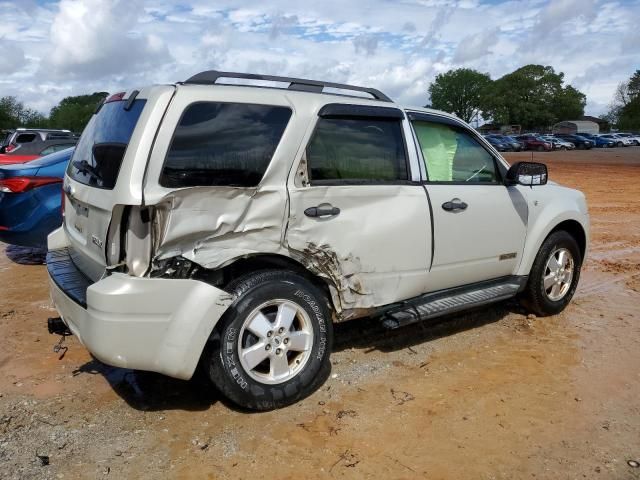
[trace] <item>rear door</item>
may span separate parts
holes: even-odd
[[[289,183],[290,213],[287,240],[290,251],[337,286],[343,309],[362,308],[383,305],[415,296],[425,291],[431,249],[430,216],[426,193],[418,180],[420,174],[411,168],[411,158],[417,160],[414,149],[408,150],[403,131],[408,128],[403,112],[394,108],[330,104],[322,108],[301,160]]]
[[[502,178],[506,169],[473,131],[461,123],[447,117],[417,113],[411,115],[413,128],[426,169],[427,179],[425,184],[433,210],[434,242],[434,252],[429,279],[429,290],[437,290],[497,278],[514,274],[520,262],[527,230],[528,206],[520,186],[505,186]]]
[[[106,264],[106,238],[115,205],[140,205],[142,201],[141,186],[149,150],[158,124],[171,96],[172,87],[164,87],[150,98],[140,95],[131,102],[126,94],[117,94],[110,97],[90,120],[77,145],[68,167],[64,183],[64,227],[70,242],[72,257],[76,265],[94,281],[103,275]]]

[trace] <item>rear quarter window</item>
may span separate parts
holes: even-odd
[[[224,186],[253,187],[259,184],[273,156],[291,116],[291,111],[288,107],[251,104],[208,102],[197,102],[187,107],[175,131],[160,177],[160,186],[174,188],[197,186]]]
[[[27,133],[23,134],[18,134],[14,142],[14,143],[19,144],[28,143],[32,142],[36,139],[37,135],[34,133]]]

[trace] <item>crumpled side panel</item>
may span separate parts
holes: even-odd
[[[219,268],[239,257],[260,253],[282,253],[281,241],[285,224],[286,196],[284,189],[257,189],[226,187],[195,187],[175,191],[165,197],[156,207],[157,237],[155,259],[164,259],[180,255],[206,268]]]

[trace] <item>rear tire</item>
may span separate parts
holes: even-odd
[[[236,404],[247,409],[266,411],[287,406],[311,394],[326,380],[330,371],[330,355],[332,344],[332,324],[329,304],[325,295],[307,279],[293,272],[269,270],[254,273],[240,279],[226,289],[236,298],[212,335],[206,353],[203,357],[210,379],[223,395]]]
[[[549,235],[542,244],[532,267],[526,287],[520,296],[521,303],[529,310],[539,316],[547,316],[557,314],[564,310],[573,297],[578,284],[582,260],[580,249],[574,237],[564,230],[559,230]]]

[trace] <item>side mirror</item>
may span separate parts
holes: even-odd
[[[509,169],[506,175],[506,185],[514,185],[518,184],[526,186],[540,185],[544,185],[547,183],[548,175],[547,167],[545,164],[532,162],[515,162]]]

